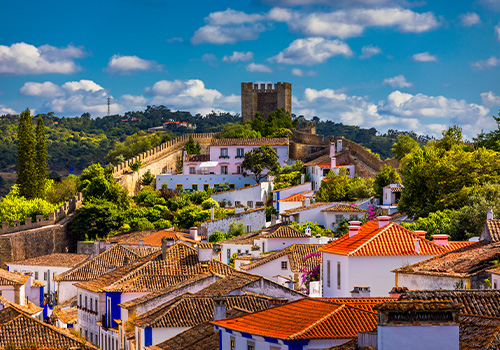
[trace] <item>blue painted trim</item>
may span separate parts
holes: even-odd
[[[276,338],[264,337],[264,340],[269,343],[272,343],[279,344],[279,342]]]
[[[244,334],[242,331],[241,336],[248,339],[253,339],[251,334],[245,333]]]
[[[39,296],[40,300],[39,301],[39,305],[40,307],[44,307],[44,289],[43,287],[39,287]]]
[[[145,339],[145,346],[149,346],[153,345],[152,342],[152,328],[148,327],[145,327],[144,331],[145,335],[144,337]]]
[[[291,350],[303,350],[303,347],[309,343],[309,340],[285,340],[282,342],[286,345],[288,345],[288,349]]]
[[[121,317],[121,310],[120,306],[118,306],[121,302],[121,292],[106,292],[106,317],[108,317],[107,312],[108,314],[108,298],[110,298],[111,306],[111,314],[110,316],[111,328],[118,326],[114,319],[120,319]]]
[[[281,191],[277,191],[276,194],[277,192],[277,198],[276,203],[277,205],[276,210],[277,208],[277,212],[276,216],[278,220],[279,216],[279,205],[280,195]]]
[[[234,332],[230,329],[225,329],[226,332],[231,334]]]
[[[222,337],[223,339],[222,334],[222,330],[219,330],[219,350],[222,350],[223,348]]]

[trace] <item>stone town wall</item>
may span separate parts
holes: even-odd
[[[259,84],[247,83],[241,82],[241,113],[243,122],[253,120],[256,112],[262,112],[264,119],[267,119],[268,114],[280,108],[284,108],[291,116],[292,112],[292,84],[284,82],[283,83],[279,82],[275,84]]]
[[[294,129],[291,131],[293,132],[291,140],[297,143],[299,143],[311,145],[324,145],[328,143],[328,139],[326,141],[324,135],[313,134],[308,132],[301,131]]]
[[[399,166],[399,162],[394,158],[383,161],[359,144],[350,140],[346,139],[343,137],[339,137],[342,141],[343,148],[349,148],[350,154],[358,158],[374,170],[379,172],[382,166],[387,164],[397,169]]]

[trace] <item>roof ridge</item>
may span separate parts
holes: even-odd
[[[394,224],[393,222],[389,222],[388,224],[381,228],[380,227],[374,231],[372,232],[376,232],[379,231],[379,232],[374,234],[373,237],[372,237],[362,244],[359,247],[352,251],[347,254],[347,256],[351,256],[362,248],[366,246],[367,244],[371,242],[377,237],[388,229],[388,228],[393,226]]]
[[[345,307],[344,303],[320,319],[310,325],[301,331],[296,333],[289,336],[288,339],[293,339],[305,333],[324,321],[341,310]],[[330,305],[335,305],[337,304],[330,303]]]

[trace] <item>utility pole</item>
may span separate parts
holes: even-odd
[[[110,105],[111,97],[107,97],[107,115],[109,118],[110,114]]]

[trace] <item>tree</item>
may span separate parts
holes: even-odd
[[[116,205],[108,201],[96,201],[94,202],[87,203],[82,208],[78,209],[76,214],[69,224],[69,232],[75,240],[79,240],[88,239],[93,240],[97,238],[106,238],[110,232],[118,229],[121,225],[120,214]]]
[[[416,149],[420,147],[418,142],[408,135],[402,135],[398,136],[398,141],[392,146],[391,150],[395,157],[397,159],[400,161],[407,155],[414,151]]]
[[[140,184],[143,186],[149,186],[154,182],[155,178],[154,173],[153,175],[149,169],[143,174],[142,178],[141,176]]]
[[[18,142],[17,173],[18,171],[17,179],[17,183],[19,186],[19,191],[20,195],[28,199],[35,198],[37,193],[36,189],[35,170],[35,140],[33,132],[32,121],[29,108],[20,114],[20,119],[18,129]]]
[[[497,129],[485,134],[484,132],[479,133],[476,138],[473,138],[474,141],[476,141],[479,147],[483,147],[497,151],[500,151],[500,112],[498,117],[492,117],[497,124]]]
[[[46,138],[45,133],[45,128],[43,118],[39,115],[37,122],[36,132],[35,159],[35,196],[39,198],[44,198],[48,171],[47,148]]]
[[[256,132],[260,133],[261,135],[265,135],[266,133],[266,122],[263,118],[262,114],[259,112],[258,111],[255,115],[255,117],[251,122],[251,128]]]
[[[270,174],[277,173],[280,168],[278,161],[278,157],[275,151],[268,145],[263,145],[248,152],[247,152],[241,166],[243,170],[243,176],[248,176],[248,172],[252,173],[257,183],[259,183],[268,175],[265,173],[263,173],[266,168]]]
[[[440,140],[436,141],[436,146],[443,149],[447,151],[451,150],[454,146],[463,145],[463,141],[462,128],[456,125],[451,126],[447,130],[442,132],[442,136],[443,136]]]
[[[341,201],[347,199],[349,193],[351,188],[350,185],[350,181],[347,175],[347,171],[343,168],[340,168],[338,174],[334,171],[327,172],[326,179],[322,181],[319,189],[316,194],[316,200],[319,202],[328,202]]]
[[[140,160],[138,160],[134,162],[129,165],[130,169],[134,172],[137,172],[140,168],[142,164]]]
[[[221,138],[261,138],[261,133],[252,129],[251,125],[247,123],[241,124],[243,123],[226,123],[222,128],[222,130],[219,136]]]
[[[186,153],[189,154],[199,154],[201,149],[201,147],[199,143],[195,143],[193,138],[191,134],[190,134],[188,142],[186,142],[185,147]]]
[[[388,185],[392,183],[396,183],[401,182],[400,176],[396,169],[387,164],[382,167],[380,171],[376,176],[374,182],[374,186],[377,196],[382,197],[383,191],[383,187]]]

